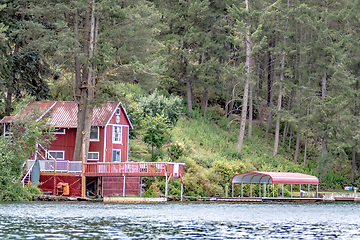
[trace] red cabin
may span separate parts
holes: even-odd
[[[120,102],[108,102],[94,108],[90,136],[89,152],[86,159],[73,159],[77,126],[78,105],[74,102],[64,101],[38,101],[29,103],[18,113],[12,117],[7,116],[0,121],[4,126],[4,137],[11,136],[9,125],[18,120],[31,120],[35,116],[36,121],[47,118],[47,123],[55,128],[56,138],[47,149],[38,144],[38,151],[27,161],[23,181],[30,176],[35,159],[39,159],[40,171],[40,188],[46,193],[57,195],[63,194],[62,189],[56,186],[69,185],[69,196],[80,196],[85,194],[90,196],[137,195],[140,191],[140,177],[149,176],[182,177],[184,173],[184,163],[160,163],[130,162],[128,157],[129,145],[129,130],[133,127],[124,107]]]

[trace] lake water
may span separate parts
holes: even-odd
[[[0,239],[360,239],[360,204],[354,203],[177,203],[155,204],[117,204],[70,202],[32,202],[28,203],[0,203]]]

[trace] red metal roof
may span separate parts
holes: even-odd
[[[233,175],[231,182],[235,184],[239,183],[252,184],[250,183],[256,184],[260,184],[264,183],[269,184],[319,184],[319,179],[315,176],[301,173],[279,172],[267,172],[253,171],[244,173]]]
[[[3,117],[3,118],[0,122],[1,123],[8,123],[12,122],[13,118],[13,116],[7,116]]]
[[[48,124],[55,127],[66,128],[77,128],[77,122],[78,106],[76,102],[64,101],[38,101],[36,102],[32,102],[28,104],[17,114],[13,117],[4,117],[0,122],[1,123],[8,123],[20,119],[27,121],[37,121],[45,117],[49,117]],[[99,107],[95,107],[93,111],[92,122],[92,126],[105,126],[114,113],[117,107],[123,106],[118,102],[108,102],[102,104],[101,103]],[[130,123],[130,127],[133,128],[124,108],[125,116]]]

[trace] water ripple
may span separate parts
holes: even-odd
[[[360,239],[360,221],[357,215],[360,209],[360,205],[355,203],[333,204],[287,204],[269,203],[263,204],[200,203],[139,204],[113,204],[91,203],[58,203],[37,202],[33,203],[0,203],[0,239],[7,239]]]

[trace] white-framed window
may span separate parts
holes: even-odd
[[[51,150],[49,151],[48,152],[48,157],[49,159],[64,160],[65,151],[59,151]]]
[[[122,142],[122,127],[120,126],[113,126],[113,134],[112,138],[113,142],[112,140],[113,143],[117,143],[121,144]]]
[[[65,134],[65,128],[61,128],[55,127],[54,133],[57,134]]]
[[[4,126],[4,137],[7,138],[12,138],[13,133],[12,131],[11,124],[9,123],[5,123]]]
[[[121,162],[121,149],[113,149],[112,152],[112,162]]]
[[[93,126],[91,127],[90,136],[90,141],[99,141],[99,127],[97,126]]]
[[[120,108],[117,108],[115,113],[117,114],[115,115],[120,115],[121,111]]]
[[[94,160],[98,161],[99,159],[99,152],[88,152],[88,156],[87,160]]]

